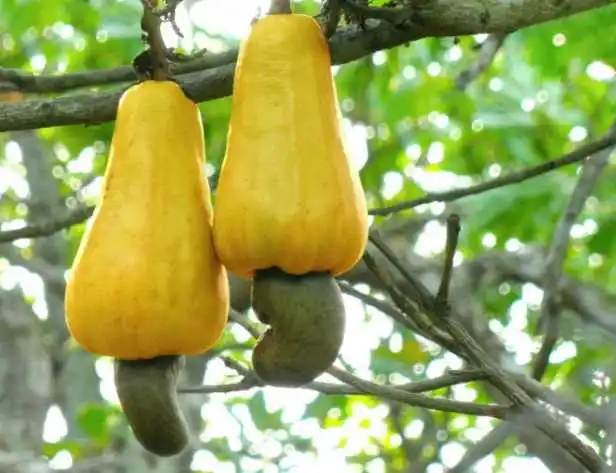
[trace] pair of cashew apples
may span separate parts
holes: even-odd
[[[259,319],[270,327],[254,347],[252,359],[255,372],[267,385],[298,386],[308,383],[332,366],[343,340],[345,317],[341,294],[334,278],[356,265],[365,250],[368,233],[367,205],[358,174],[345,151],[329,50],[321,29],[312,17],[285,11],[268,14],[257,21],[241,45],[235,73],[227,145],[213,205],[205,172],[204,130],[199,109],[173,80],[145,80],[126,90],[119,103],[101,197],[80,244],[69,275],[66,294],[66,321],[73,338],[88,352],[114,358],[116,388],[123,409],[137,439],[147,450],[161,456],[177,455],[188,444],[188,431],[174,391],[185,356],[204,354],[219,342],[227,322],[229,307],[228,271],[252,281],[252,306]]]

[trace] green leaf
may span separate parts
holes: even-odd
[[[85,404],[81,406],[77,419],[80,426],[93,441],[104,443],[108,440],[110,432],[110,421],[118,416],[118,409],[113,406],[102,404]]]

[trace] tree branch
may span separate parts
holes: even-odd
[[[480,33],[509,32],[528,26],[611,4],[612,0],[569,0],[565,2],[555,2],[548,0],[520,0],[516,2],[504,2],[500,0],[425,0],[414,5],[413,21],[401,25],[382,20],[368,19],[365,28],[352,26],[339,30],[330,40],[333,62],[337,64],[344,64],[381,50],[388,49],[426,37],[456,36]],[[32,129],[73,124],[94,124],[114,120],[118,101],[125,87],[111,92],[95,92],[44,100],[31,100],[16,104],[0,104],[0,131]],[[231,95],[234,63],[230,62],[214,69],[177,77],[190,97],[199,102]]]
[[[458,320],[454,317],[449,316],[445,317],[438,311],[439,305],[435,303],[435,298],[425,286],[415,276],[411,271],[406,270],[405,265],[389,251],[383,251],[384,255],[400,272],[410,287],[414,288],[411,295],[408,291],[403,295],[413,307],[413,311],[425,311],[425,317],[446,330],[457,344],[465,359],[469,361],[478,368],[485,370],[488,381],[510,401],[517,407],[514,417],[507,416],[506,420],[514,420],[520,415],[524,416],[528,426],[536,428],[540,430],[573,456],[578,462],[592,472],[597,473],[604,471],[605,463],[595,451],[581,441],[563,424],[543,408],[538,405],[530,395],[491,358]],[[400,309],[406,312],[406,305],[400,305]],[[380,249],[387,248],[383,242]],[[391,294],[392,288],[387,287]],[[412,317],[417,314],[407,314]]]
[[[611,406],[597,407],[583,404],[579,401],[561,393],[555,392],[524,374],[511,358],[498,338],[488,327],[488,318],[481,310],[481,306],[473,296],[479,288],[495,288],[504,282],[532,282],[540,287],[543,283],[543,265],[539,264],[545,257],[544,252],[532,247],[519,252],[489,251],[475,259],[466,261],[456,268],[451,294],[455,308],[450,316],[461,322],[488,351],[486,356],[513,368],[504,372],[533,398],[547,402],[556,408],[555,416],[563,418],[562,411],[581,420],[592,428],[601,427],[612,422]],[[599,325],[616,334],[616,323],[612,322],[616,302],[603,290],[590,284],[565,276],[559,289],[565,305],[574,311],[579,311],[583,321],[594,326]],[[520,441],[527,445],[530,454],[538,456],[553,471],[587,472],[570,454],[563,451],[553,437],[537,431],[536,422],[530,422],[519,434]],[[437,291],[442,265],[433,260],[406,253],[404,262],[415,277],[419,278],[433,293]],[[360,283],[368,284],[376,290],[389,290],[380,278],[373,276],[366,265],[360,264],[343,278],[355,284]],[[389,265],[381,263],[380,268],[387,274],[389,283],[400,284],[401,293],[414,297],[417,291],[412,292],[401,278],[392,272]],[[383,230],[384,239],[396,248],[404,248],[405,238],[397,234],[391,235]],[[486,383],[489,395],[502,404],[503,400],[490,383]],[[573,388],[572,394],[577,392],[576,386],[562,386],[564,391]],[[374,248],[369,245],[368,251],[374,254]],[[596,343],[598,339],[594,335],[591,343]]]
[[[584,422],[596,426],[605,426],[607,421],[606,417],[600,408],[589,407],[564,397],[537,381],[524,374],[511,371],[506,371],[530,396],[541,400],[570,415],[578,418]],[[355,297],[385,314],[390,316],[402,325],[418,333],[420,331],[414,326],[409,326],[407,317],[396,307],[386,301],[382,301],[356,290],[349,284],[345,282],[340,284],[342,291]],[[413,392],[422,392],[443,387],[445,385],[438,385],[438,387],[428,387],[432,381],[436,382],[439,378],[428,380],[397,386],[407,391],[413,389]],[[474,376],[473,380],[483,380],[487,377],[483,370],[464,370],[464,375]],[[469,376],[464,382],[472,380]],[[423,388],[416,391],[419,387]],[[425,383],[426,389],[423,389]]]
[[[452,371],[439,377],[395,386],[390,386],[410,393],[422,393],[481,379],[486,375],[480,370],[470,370]],[[258,383],[239,382],[219,385],[207,385],[191,387],[190,386],[180,387],[177,390],[178,393],[204,393],[227,392],[243,390],[258,386]],[[301,388],[311,389],[329,395],[356,395],[365,394],[365,391],[346,384],[337,384],[314,381]],[[237,371],[246,378],[253,372]]]
[[[0,231],[0,244],[9,242],[24,238],[31,238],[48,236],[76,224],[81,223],[88,219],[92,214],[94,210],[93,206],[79,207],[69,212],[64,216],[55,218],[39,223],[26,226],[22,228]]]
[[[0,104],[0,132],[4,131],[41,128],[53,126],[80,124],[87,124],[92,125],[114,120],[118,103],[122,94],[130,85],[126,85],[115,90],[107,92],[94,92],[73,94],[53,99],[27,100],[17,104]],[[178,81],[188,96],[197,101],[212,100],[230,95],[232,86],[233,63],[200,72],[180,76]]]
[[[467,69],[460,73],[456,79],[455,84],[456,88],[460,90],[467,89],[468,85],[487,69],[493,61],[496,55],[503,45],[508,34],[503,32],[491,34],[482,44],[478,56],[473,64]]]
[[[409,201],[404,201],[390,206],[370,209],[369,214],[377,216],[382,216],[416,207],[430,202],[450,202],[465,197],[475,195],[498,188],[518,183],[535,178],[564,166],[585,160],[591,155],[610,147],[616,145],[616,131],[611,130],[603,137],[583,145],[559,158],[541,164],[508,174],[498,178],[486,181],[480,184],[466,188],[443,192],[426,194],[425,196]]]
[[[482,374],[471,371],[467,373],[463,372],[453,373],[423,382],[414,383],[403,387],[382,385],[361,379],[341,369],[332,367],[328,372],[346,384],[340,384],[317,382],[313,382],[301,387],[305,389],[311,389],[326,395],[369,395],[400,402],[413,406],[423,407],[429,409],[480,416],[485,416],[497,418],[504,418],[509,408],[504,406],[480,404],[428,397],[419,393],[475,379]],[[200,393],[208,394],[215,393],[225,393],[248,390],[257,387],[262,387],[250,371],[240,382],[217,385],[209,385],[193,387],[181,387],[176,391],[181,394]]]
[[[442,307],[449,303],[449,291],[453,270],[455,254],[459,240],[459,234],[461,229],[460,224],[460,217],[456,214],[451,214],[447,219],[447,227],[445,254],[445,260],[440,283],[435,299],[437,306]]]
[[[332,366],[328,372],[344,382],[366,393],[382,398],[401,402],[412,406],[416,406],[434,410],[479,416],[487,416],[495,418],[503,419],[508,416],[509,408],[497,405],[478,404],[469,402],[456,401],[439,398],[432,398],[419,394],[404,391],[395,387],[378,384],[357,377],[348,372]]]
[[[563,274],[563,268],[567,253],[571,229],[584,207],[585,203],[608,163],[613,148],[609,148],[591,157],[583,166],[578,180],[566,209],[559,220],[545,266],[543,296],[540,312],[539,324],[545,324],[545,334],[543,343],[537,356],[533,368],[533,378],[540,380],[543,376],[549,364],[549,358],[557,342],[560,317],[560,302],[558,296],[558,290]],[[612,125],[610,132],[616,131],[616,125]]]
[[[507,370],[506,373],[515,380],[518,385],[532,397],[544,401],[559,410],[577,418],[590,425],[601,427],[606,425],[609,421],[602,408],[587,406],[559,394],[523,373]],[[426,336],[437,343],[442,342],[433,337],[431,333],[423,332],[415,326],[407,324],[409,317],[389,302],[380,300],[356,290],[349,283],[340,281],[340,286],[345,293],[356,297],[363,302],[390,316],[401,325]],[[458,268],[464,270],[464,274],[456,277],[468,281],[469,277],[467,273],[486,272],[494,271],[502,260],[513,257],[508,253],[490,254],[489,261],[484,261],[484,257],[480,257],[477,262],[469,261]],[[504,272],[511,273],[526,268],[533,267],[525,260],[516,259],[515,262],[506,262]],[[421,271],[430,273],[437,272],[437,264],[430,264],[429,269],[424,267]],[[600,300],[599,294],[593,294],[586,297],[576,297],[579,299]],[[581,285],[574,281],[567,281],[566,287],[577,288]],[[537,276],[528,275],[535,283],[540,284],[541,275],[537,273]],[[476,380],[486,380],[485,371],[479,370],[483,375]],[[528,259],[535,261],[542,258],[534,255]],[[608,307],[605,307],[606,315],[614,311]],[[392,280],[386,278],[387,284],[394,284]],[[419,267],[414,265],[413,269],[416,274]],[[587,291],[591,288],[581,287],[581,291]],[[527,274],[519,279],[527,281]],[[402,385],[398,388],[407,389],[406,385]],[[468,292],[467,288],[462,288],[464,293]],[[408,386],[415,385],[418,383],[410,383]],[[567,288],[561,288],[561,292]],[[500,278],[496,283],[500,283]],[[420,383],[431,381],[427,380]]]

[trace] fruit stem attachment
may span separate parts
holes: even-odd
[[[291,0],[271,0],[271,5],[267,15],[286,14],[291,14],[292,12],[291,4]]]
[[[146,33],[146,37],[149,48],[149,53],[151,61],[151,77],[153,80],[162,81],[168,80],[169,76],[169,63],[167,57],[167,52],[161,32],[161,21],[158,15],[153,12],[153,7],[150,3],[151,0],[142,0],[143,10],[143,14],[141,22],[141,28]]]

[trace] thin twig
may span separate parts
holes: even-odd
[[[447,232],[445,252],[445,259],[444,266],[440,283],[436,297],[436,303],[439,307],[443,307],[449,303],[449,289],[451,282],[455,254],[458,243],[460,228],[460,217],[456,214],[452,214],[447,219]]]
[[[455,83],[456,88],[460,90],[466,89],[470,83],[485,71],[493,61],[496,55],[503,45],[508,35],[507,33],[500,32],[490,34],[482,44],[478,56],[472,65],[457,76]]]
[[[370,209],[369,214],[377,216],[383,216],[409,209],[431,202],[447,202],[482,193],[487,191],[532,179],[564,166],[585,160],[591,155],[609,147],[616,145],[616,132],[610,131],[601,138],[583,145],[559,158],[519,171],[469,187],[440,193],[430,193],[420,198],[395,204],[390,206]]]
[[[558,290],[563,274],[563,269],[569,243],[571,230],[604,169],[608,164],[612,148],[596,153],[583,165],[579,178],[573,191],[566,209],[562,215],[556,228],[546,262],[544,273],[543,297],[540,312],[539,322],[545,324],[545,333],[543,343],[535,359],[532,375],[536,380],[541,380],[549,364],[549,359],[558,339],[560,316]],[[616,125],[611,128],[610,132],[616,131]]]
[[[446,399],[434,398],[430,398],[420,394],[412,393],[388,386],[374,383],[357,377],[348,372],[335,367],[331,367],[328,372],[340,380],[365,392],[379,397],[401,402],[413,406],[423,407],[429,409],[481,416],[486,416],[504,419],[508,412],[509,408],[497,405],[481,405],[468,402],[454,401]]]
[[[181,394],[199,393],[203,394],[222,393],[228,393],[240,391],[245,391],[259,386],[254,379],[244,379],[243,380],[235,383],[222,384],[216,385],[206,385],[194,387],[179,387],[176,391]]]
[[[483,371],[476,369],[469,369],[467,370],[453,370],[448,373],[438,377],[415,382],[407,383],[391,387],[410,393],[423,393],[449,387],[455,385],[483,379],[486,375]],[[330,395],[356,395],[365,394],[365,391],[346,384],[337,384],[314,381],[301,388],[312,389]],[[178,392],[215,392],[216,386],[222,386],[225,390],[227,385],[213,385],[178,388]],[[224,362],[230,367],[246,378],[252,376],[253,371],[249,370],[240,364],[240,370],[228,363],[229,359]],[[255,387],[259,384],[255,381]]]
[[[463,375],[458,377],[449,375],[433,380],[426,380],[432,383],[430,387],[427,382],[423,388],[417,382],[415,387],[403,389],[391,386],[381,385],[361,379],[341,369],[332,367],[328,372],[346,384],[339,384],[316,382],[309,383],[300,388],[305,389],[311,389],[326,395],[368,395],[403,403],[408,405],[449,412],[502,419],[506,416],[509,408],[505,406],[487,404],[483,405],[469,402],[453,401],[446,399],[428,397],[418,393],[441,387],[446,387],[452,384],[456,384],[465,378],[472,380],[473,375]],[[261,387],[253,376],[246,376],[242,381],[235,383],[178,388],[177,392],[182,394],[191,393],[227,393],[247,390],[257,387]]]
[[[237,372],[245,377],[249,377],[253,376],[253,372],[249,369],[233,358],[229,356],[221,356],[219,357],[228,368],[233,370]],[[256,382],[257,377],[254,381]]]
[[[407,392],[419,393],[441,389],[473,381],[478,381],[485,378],[485,372],[482,370],[473,368],[462,370],[452,370],[441,376],[420,381],[411,382],[395,386],[396,388],[401,389]]]
[[[605,426],[608,420],[600,407],[590,407],[569,399],[555,392],[546,386],[525,374],[506,371],[507,373],[523,389],[532,397],[541,400],[568,415],[576,417],[586,423],[591,425],[600,427]]]

